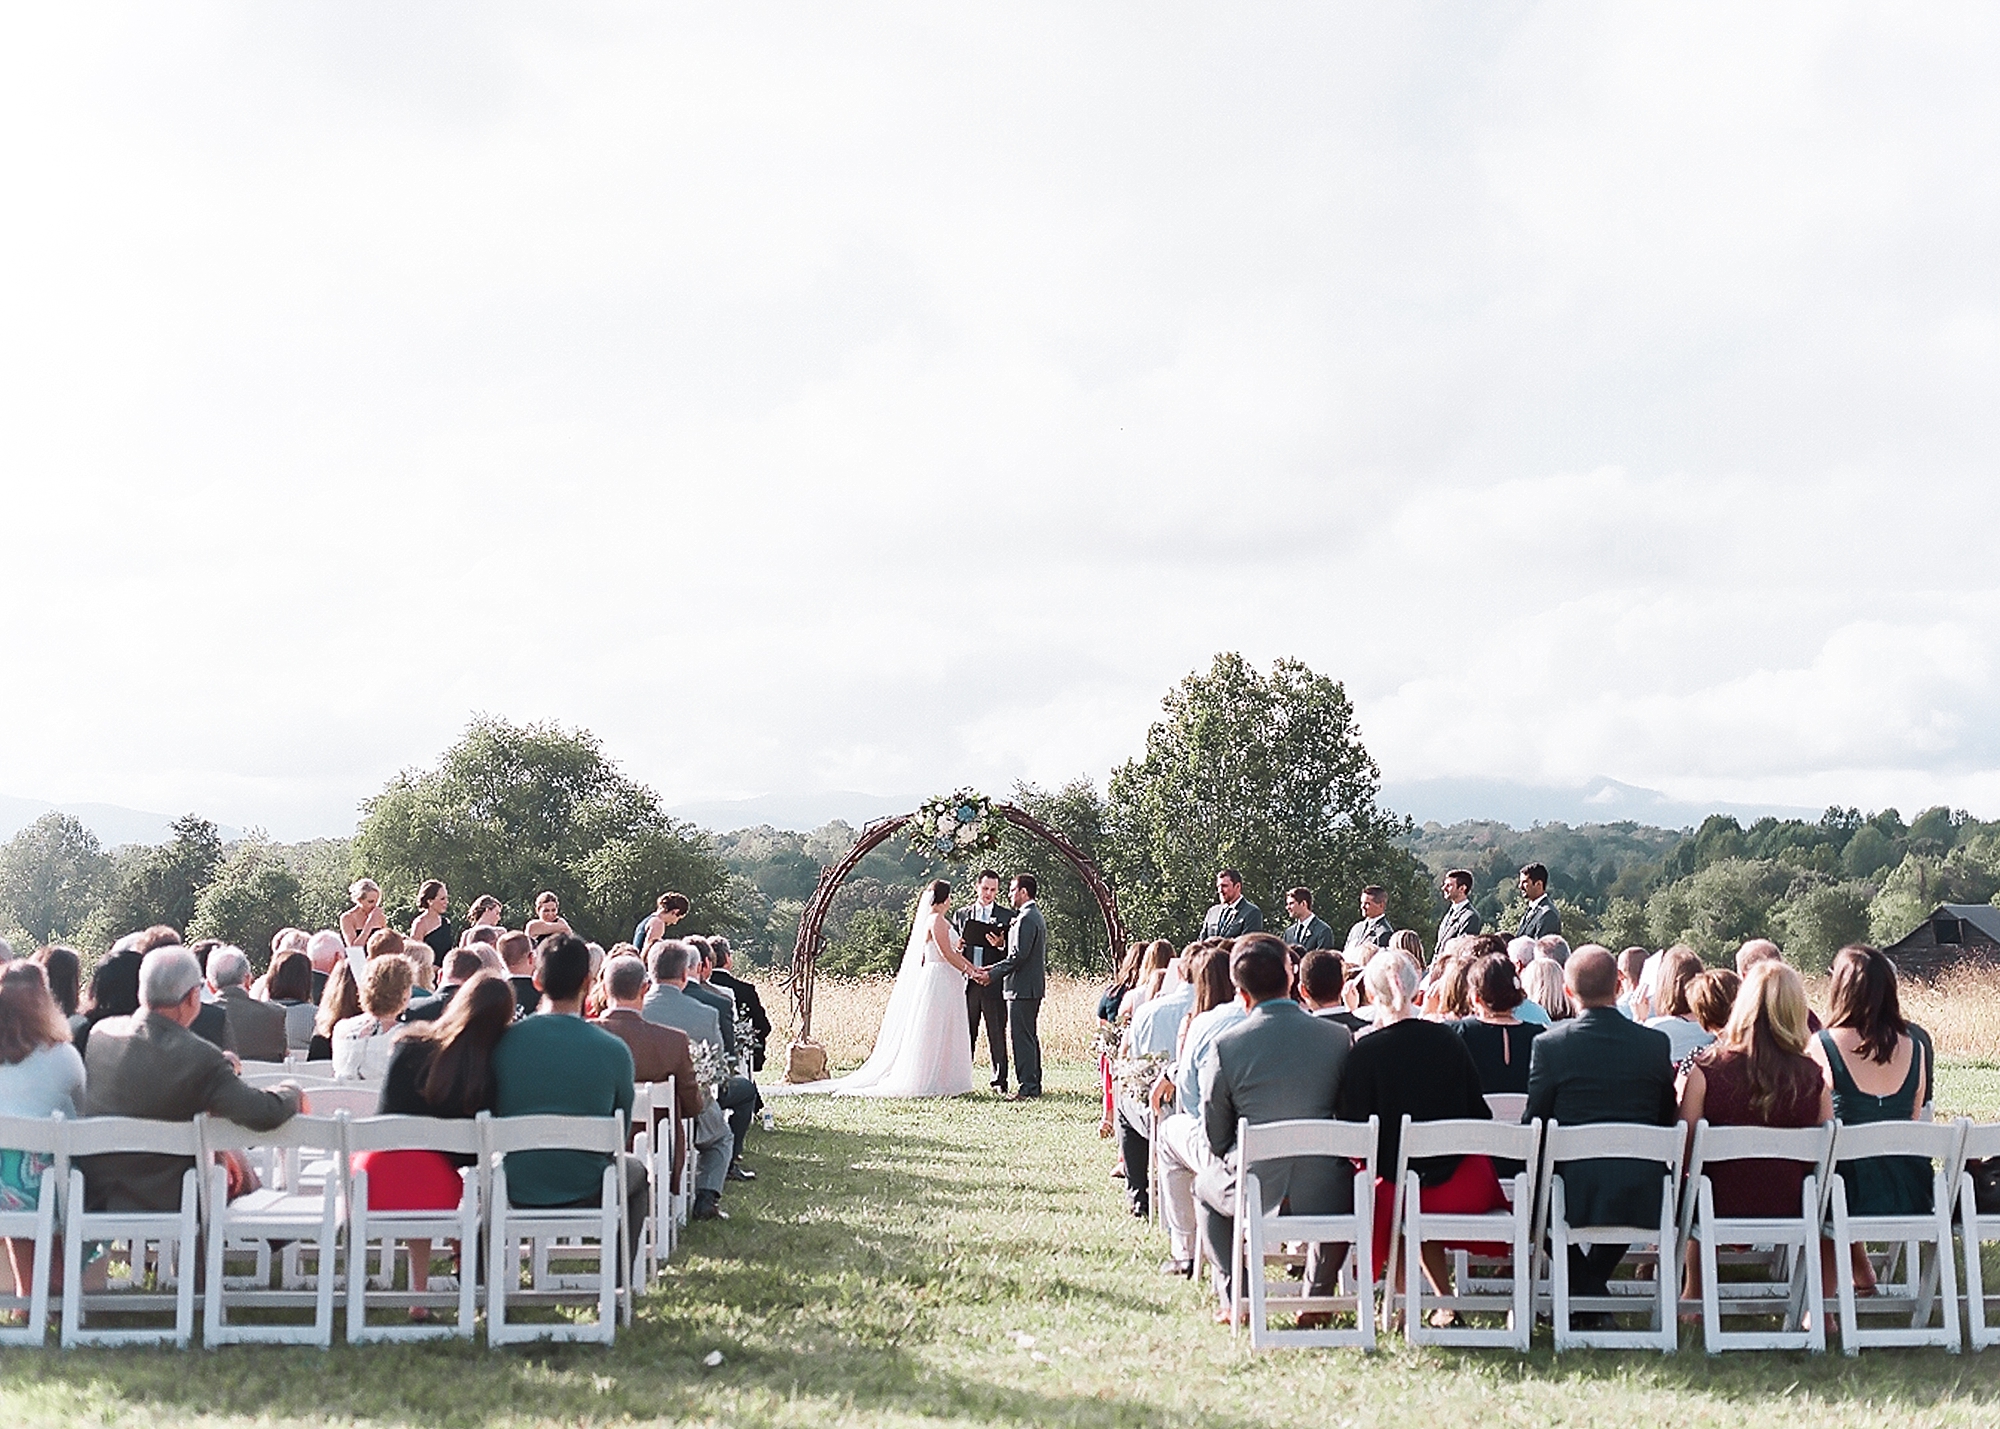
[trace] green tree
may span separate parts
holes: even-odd
[[[104,911],[104,924],[114,937],[160,923],[185,932],[194,917],[198,900],[222,859],[222,844],[216,825],[191,813],[171,822],[169,840],[144,852],[119,882]]]
[[[666,815],[654,791],[621,773],[590,732],[545,724],[523,726],[480,716],[431,771],[404,771],[364,807],[364,819],[354,839],[353,864],[379,881],[391,908],[405,909],[423,878],[438,877],[448,884],[459,909],[480,893],[492,893],[506,905],[511,920],[525,917],[537,892],[550,888],[562,899],[565,915],[578,933],[607,945],[624,940],[659,893],[673,888],[689,897],[694,909],[682,926],[686,932],[731,931],[738,922],[723,893],[729,872],[701,832]]]
[[[1380,771],[1363,746],[1344,687],[1295,660],[1278,660],[1266,677],[1236,653],[1223,653],[1208,670],[1187,676],[1163,701],[1164,718],[1150,727],[1143,758],[1126,762],[1112,774],[1106,808],[1106,859],[1134,936],[1191,937],[1213,895],[1215,871],[1228,864],[1241,870],[1247,890],[1274,923],[1283,917],[1283,890],[1294,883],[1309,886],[1333,916],[1363,884],[1380,883],[1389,893],[1396,922],[1425,929],[1437,916],[1437,901],[1425,869],[1401,842],[1414,836],[1414,826],[1378,804]]]
[[[1720,963],[1745,940],[1767,935],[1772,908],[1791,886],[1795,873],[1777,861],[1724,858],[1656,892],[1647,902],[1647,915],[1655,947],[1681,942],[1693,948],[1708,962]]]
[[[1093,976],[1108,969],[1112,956],[1096,897],[1064,857],[1042,840],[1008,823],[1001,831],[999,846],[989,854],[944,874],[955,882],[954,902],[961,907],[975,896],[971,881],[982,866],[991,867],[1001,875],[1001,900],[1007,900],[1007,880],[1017,872],[1033,873],[1038,881],[1038,903],[1047,925],[1050,968],[1054,970]],[[1078,777],[1052,792],[1031,783],[1017,783],[1008,801],[1062,833],[1102,868],[1106,842],[1104,803],[1090,779]]]
[[[838,937],[828,942],[822,950],[817,967],[821,973],[839,977],[896,973],[906,949],[909,930],[915,914],[914,900],[910,909],[902,913],[887,907],[860,907],[848,916]]]
[[[243,949],[259,971],[268,963],[270,939],[279,929],[300,925],[300,880],[274,845],[258,834],[233,845],[199,895],[187,932],[192,937],[218,937]]]
[[[1810,886],[1785,899],[1772,912],[1772,933],[1794,965],[1807,972],[1823,972],[1841,947],[1866,940],[1869,929],[1869,886],[1858,880]]]
[[[93,833],[71,814],[51,810],[28,825],[0,848],[0,921],[25,932],[38,944],[78,934],[103,901],[111,886],[112,864]]]

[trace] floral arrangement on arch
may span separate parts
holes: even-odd
[[[912,849],[921,854],[954,863],[966,861],[996,848],[1000,839],[991,799],[972,790],[962,789],[946,796],[938,796],[925,800],[912,817],[907,831]]]

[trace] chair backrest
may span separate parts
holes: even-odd
[[[241,1061],[238,1074],[247,1081],[253,1077],[276,1073],[281,1078],[290,1075],[289,1065],[285,1062],[278,1062],[246,1059]]]
[[[340,1128],[337,1117],[325,1115],[296,1115],[275,1128],[263,1131],[254,1130],[234,1122],[204,1114],[196,1119],[204,1151],[241,1150],[259,1147],[291,1148],[295,1147],[330,1148],[339,1146]]]
[[[1837,1161],[1892,1155],[1923,1157],[1936,1160],[1949,1174],[1957,1158],[1966,1125],[1956,1122],[1891,1121],[1851,1125],[1837,1122],[1833,1155]]]
[[[486,1120],[486,1152],[496,1154],[540,1150],[568,1150],[617,1155],[624,1149],[624,1118],[619,1115],[596,1117],[542,1114],[514,1117],[491,1117]]]
[[[376,1150],[429,1150],[449,1154],[478,1156],[482,1148],[482,1132],[475,1118],[448,1118],[411,1115],[374,1115],[345,1121],[345,1149],[349,1155]]]
[[[1961,1156],[1970,1159],[1984,1159],[2000,1155],[2000,1123],[1969,1123],[1964,1128]]]
[[[650,1089],[650,1104],[657,1121],[663,1111],[670,1119],[676,1112],[678,1103],[676,1078],[669,1078],[662,1081],[646,1084]]]
[[[1521,1123],[1527,1105],[1526,1093],[1486,1093],[1485,1099],[1495,1121]]]
[[[1679,1123],[1663,1126],[1627,1123],[1599,1123],[1565,1126],[1551,1120],[1544,1127],[1545,1158],[1549,1163],[1611,1158],[1659,1162],[1678,1176],[1687,1143],[1686,1125]]]
[[[351,1118],[375,1116],[380,1103],[380,1088],[374,1085],[346,1083],[304,1088],[306,1099],[313,1117],[323,1117],[344,1114]]]
[[[1415,1122],[1405,1113],[1402,1126],[1399,1159],[1406,1165],[1409,1160],[1439,1156],[1483,1154],[1493,1158],[1535,1162],[1541,1123],[1522,1124],[1473,1119],[1455,1119]]]
[[[172,1122],[138,1118],[108,1116],[84,1118],[69,1123],[68,1146],[71,1158],[119,1152],[197,1157],[200,1153],[198,1128],[193,1120]]]
[[[1247,1173],[1263,1161],[1307,1157],[1340,1157],[1360,1164],[1373,1177],[1378,1146],[1379,1119],[1372,1115],[1366,1123],[1303,1119],[1254,1124],[1245,1119],[1238,1126],[1238,1166]]]
[[[1783,1128],[1755,1126],[1713,1126],[1704,1118],[1697,1125],[1689,1175],[1698,1177],[1706,1164],[1748,1159],[1763,1159],[1815,1163],[1823,1163],[1835,1133],[1835,1123],[1829,1122],[1815,1127]]]
[[[0,1116],[0,1148],[53,1156],[59,1159],[65,1155],[68,1142],[67,1127],[73,1123],[58,1114],[45,1117]]]

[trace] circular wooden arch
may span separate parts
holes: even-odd
[[[816,887],[801,916],[788,982],[800,1041],[809,1041],[817,960],[824,944],[824,926],[835,893],[863,858],[902,829],[915,815],[903,814],[869,823],[841,860],[822,868]],[[1093,894],[1103,919],[1113,958],[1119,957],[1125,945],[1125,932],[1114,892],[1093,860],[1058,830],[1011,803],[993,802],[992,812],[1049,845],[1069,863]]]

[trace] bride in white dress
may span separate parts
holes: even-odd
[[[967,1024],[965,984],[972,967],[960,952],[960,940],[949,923],[950,883],[937,879],[919,902],[909,939],[873,1051],[859,1070],[835,1080],[770,1088],[783,1093],[826,1093],[890,1098],[954,1096],[973,1091],[975,1082]]]

